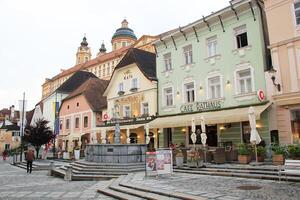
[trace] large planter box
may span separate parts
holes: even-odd
[[[181,167],[183,166],[183,157],[179,156],[177,156],[176,159],[176,166]]]
[[[79,160],[80,158],[80,150],[74,150],[74,156],[75,160]]]
[[[249,155],[238,155],[238,160],[240,164],[246,164],[250,163],[251,159],[251,156]]]
[[[63,152],[63,159],[69,159],[69,152]]]
[[[264,162],[264,156],[257,156],[257,161],[260,162]]]
[[[283,165],[284,163],[284,156],[282,155],[274,155],[272,156],[273,164],[276,165]]]

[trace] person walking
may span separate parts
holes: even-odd
[[[8,150],[4,150],[2,154],[3,158],[3,161],[6,161],[7,155],[8,154],[7,151]]]
[[[29,149],[26,154],[27,166],[27,173],[31,173],[32,171],[32,165],[34,158],[35,160],[34,151],[31,149]]]

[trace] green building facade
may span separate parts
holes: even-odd
[[[195,122],[198,131],[196,144],[201,146],[200,131],[200,120],[203,116],[206,122],[207,144],[211,146],[218,146],[225,142],[236,144],[250,141],[250,129],[248,121],[248,110],[250,106],[254,107],[257,120],[257,128],[260,135],[267,144],[271,142],[268,121],[269,115],[268,108],[270,104],[265,96],[266,86],[264,72],[267,66],[266,61],[266,51],[262,18],[259,5],[255,1],[240,0],[228,7],[180,28],[161,34],[160,39],[155,42],[157,56],[158,100],[158,118],[149,124],[152,128],[159,128],[158,142],[160,147],[167,147],[171,142],[178,145],[182,143],[188,146],[193,145],[190,138],[192,118]]]

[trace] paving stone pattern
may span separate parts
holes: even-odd
[[[299,200],[300,192],[300,183],[294,183],[282,181],[281,182],[277,181],[266,180],[250,179],[232,177],[214,176],[202,175],[186,174],[176,173],[171,176],[167,176],[156,178],[145,178],[143,173],[136,173],[130,183],[151,188],[157,188],[174,191],[185,193],[207,198],[207,199],[226,200],[272,200]],[[236,188],[240,186],[246,186],[249,185],[262,187],[257,190],[243,190]]]
[[[26,174],[26,170],[16,167],[12,166],[7,162],[2,161],[2,159],[0,156],[0,200],[13,200],[17,199],[28,200],[34,200],[41,199],[45,200],[52,199],[92,199],[111,200],[115,199],[110,197],[97,193],[97,189],[106,181],[76,181],[68,182],[63,180],[63,179],[47,176],[47,171],[34,171],[30,174]]]

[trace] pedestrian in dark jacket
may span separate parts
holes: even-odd
[[[34,158],[35,160],[34,151],[31,149],[30,148],[27,152],[26,156],[27,164],[27,173],[31,173],[32,171],[32,165]]]

